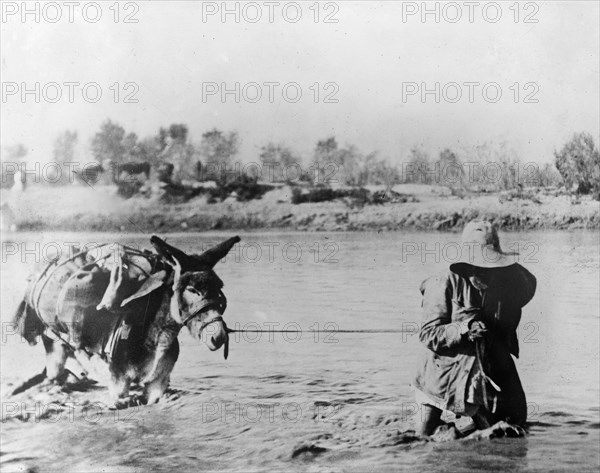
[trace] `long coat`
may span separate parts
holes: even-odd
[[[523,423],[526,418],[526,400],[512,356],[518,357],[519,351],[517,328],[521,318],[521,310],[533,297],[536,287],[536,278],[519,264],[496,268],[478,268],[465,263],[458,263],[451,266],[447,273],[424,281],[421,286],[423,297],[423,321],[419,334],[420,341],[425,345],[418,367],[415,385],[441,408],[450,410],[457,414],[467,414],[473,407],[484,406],[491,421],[505,420],[515,423]],[[469,340],[467,334],[469,323],[475,320],[483,321],[488,331],[483,341],[477,343]],[[494,382],[485,381],[487,376]]]

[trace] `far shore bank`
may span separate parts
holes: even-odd
[[[169,204],[153,198],[136,197],[126,200],[118,197],[111,188],[59,187],[36,187],[18,195],[2,190],[2,205],[3,231],[32,231],[166,233],[245,230],[318,231],[395,231],[407,229],[420,230],[454,231],[463,227],[466,222],[476,218],[485,218],[499,224],[503,231],[549,229],[565,230],[582,229],[600,230],[600,203],[589,198],[575,200],[569,196],[538,193],[535,198],[508,198],[503,194],[488,193],[474,194],[461,197],[450,195],[447,189],[412,185],[402,189],[414,201],[371,205],[357,205],[350,199],[340,199],[330,202],[291,204],[291,189],[286,186],[267,193],[260,199],[240,203],[232,199],[209,204],[205,197],[198,197],[184,203]]]

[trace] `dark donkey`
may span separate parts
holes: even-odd
[[[47,354],[45,376],[58,383],[66,378],[65,363],[69,357],[75,358],[86,373],[98,375],[106,374],[112,402],[117,406],[123,406],[132,381],[143,385],[147,403],[157,402],[168,388],[170,375],[179,354],[178,333],[185,324],[194,338],[204,341],[212,352],[223,346],[226,359],[228,350],[228,332],[222,316],[226,308],[226,299],[222,292],[223,283],[212,269],[240,239],[233,237],[199,255],[189,255],[153,235],[151,242],[157,252],[139,251],[119,245],[106,245],[96,249],[94,256],[90,251],[82,251],[67,259],[54,261],[32,280],[15,317],[22,336],[33,345],[41,335]]]

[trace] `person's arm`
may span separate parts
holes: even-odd
[[[451,279],[447,276],[429,278],[422,285],[421,290],[423,294],[423,321],[419,335],[420,341],[429,349],[441,356],[453,356],[460,352],[468,350],[472,345],[468,335],[470,329],[477,328],[478,323],[473,327],[477,314],[472,311],[463,313],[460,320],[452,320],[452,310],[453,288]]]

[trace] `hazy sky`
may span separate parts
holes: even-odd
[[[199,141],[203,132],[213,127],[238,131],[243,142],[241,160],[255,160],[260,146],[269,140],[286,143],[307,158],[318,139],[334,134],[341,144],[354,144],[366,152],[378,150],[392,161],[401,162],[416,144],[435,152],[444,147],[463,149],[488,141],[506,140],[527,161],[549,161],[554,148],[561,146],[574,132],[587,131],[598,137],[600,127],[599,66],[599,2],[521,2],[516,22],[514,2],[500,2],[501,19],[492,23],[499,11],[489,2],[478,2],[471,12],[466,2],[428,4],[429,9],[439,8],[439,24],[433,15],[408,14],[422,2],[373,2],[345,1],[318,5],[319,21],[315,22],[315,2],[300,2],[301,19],[292,24],[298,9],[285,1],[271,7],[263,1],[244,8],[245,2],[228,2],[230,10],[239,6],[240,17],[202,14],[222,7],[222,2],[150,2],[121,3],[118,23],[110,2],[102,3],[100,20],[91,23],[98,12],[86,2],[78,2],[70,23],[69,6],[57,1],[62,18],[53,24],[58,8],[31,1],[28,8],[40,10],[39,19],[32,13],[22,19],[21,2],[4,2],[2,22],[2,146],[23,142],[39,161],[50,157],[53,139],[64,129],[77,129],[84,150],[104,119],[111,118],[143,138],[174,122],[188,124],[192,140]],[[235,103],[235,94],[202,96],[210,82],[233,88],[240,83],[240,103]],[[434,93],[402,96],[424,85],[431,90],[439,83],[439,104]],[[99,102],[89,104],[82,95],[82,84],[90,83],[86,98],[93,101],[97,87],[103,92]],[[32,89],[40,83],[39,104],[34,93],[21,97],[22,85]],[[244,85],[254,82],[261,85],[262,97],[254,104],[257,87]],[[75,82],[73,103],[69,102],[67,82]],[[267,82],[277,83],[271,104]],[[62,98],[53,104],[58,89],[51,82],[61,84]],[[120,84],[119,103],[115,103],[114,83]],[[129,91],[139,103],[123,103]],[[297,83],[287,88],[287,102],[281,91],[286,83]],[[472,86],[473,104],[469,99],[469,86],[463,83],[480,83]],[[323,103],[329,92],[338,103]],[[249,21],[255,18],[259,8],[263,16],[256,24]],[[319,103],[315,103],[315,83],[319,83]],[[299,86],[303,97],[291,104]],[[127,13],[138,23],[124,23]],[[323,22],[328,13],[337,23]],[[499,88],[503,96],[492,104]],[[451,104],[459,90],[463,97]],[[459,11],[463,17],[453,23]]]

